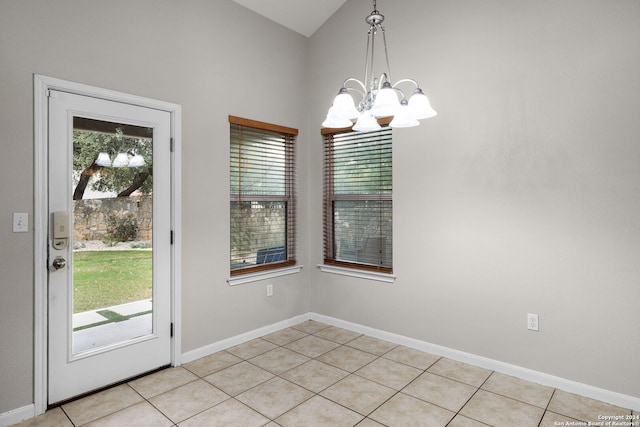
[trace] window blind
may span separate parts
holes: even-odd
[[[392,269],[392,130],[384,126],[381,130],[372,132],[357,132],[349,130],[329,132],[324,134],[324,245],[325,263],[390,273]]]
[[[296,212],[295,189],[295,148],[294,143],[298,130],[230,116],[230,178],[231,252],[230,261],[231,275],[243,274],[251,272],[295,264],[295,224]]]

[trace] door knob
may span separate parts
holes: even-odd
[[[64,268],[66,265],[66,261],[64,258],[58,257],[53,260],[52,265],[56,270]]]

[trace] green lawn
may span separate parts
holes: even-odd
[[[74,252],[73,280],[74,284],[74,313],[103,308],[134,301],[152,298],[152,251],[122,250],[114,251],[104,250],[102,251],[82,251]]]

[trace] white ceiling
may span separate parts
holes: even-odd
[[[336,11],[347,1],[345,0],[233,0],[239,4],[250,9],[263,16],[305,36],[309,37]]]

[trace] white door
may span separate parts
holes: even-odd
[[[49,216],[48,263],[48,403],[52,404],[170,364],[171,358],[171,158],[170,147],[171,118],[170,112],[59,91],[51,90],[49,94],[48,183]]]

